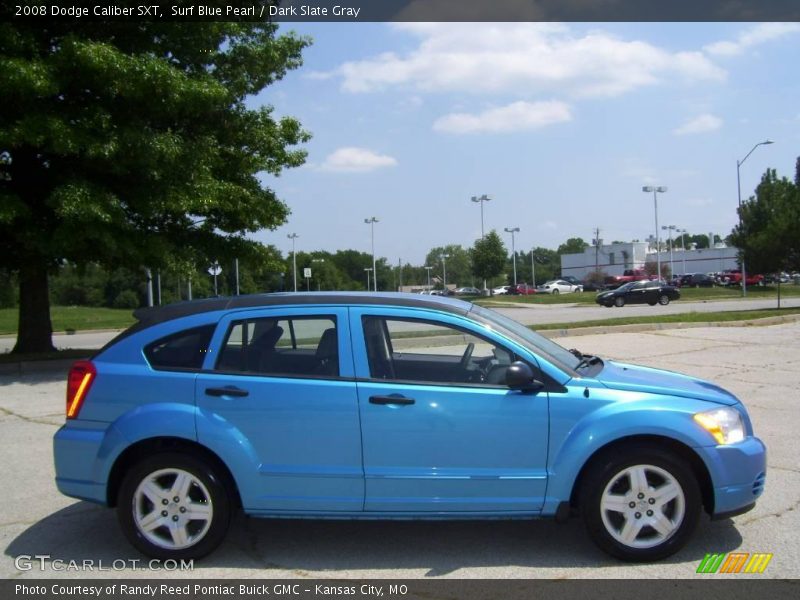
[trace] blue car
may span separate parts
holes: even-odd
[[[715,519],[751,510],[765,483],[765,446],[754,434],[746,409],[736,397],[712,383],[675,373],[615,362],[564,348],[499,313],[455,299],[405,294],[299,293],[216,298],[136,311],[137,323],[102,349],[91,361],[78,361],[69,373],[65,424],[54,437],[56,484],[63,494],[116,508],[123,532],[140,552],[159,559],[198,558],[211,552],[224,538],[233,511],[269,518],[408,519],[582,518],[592,539],[606,552],[627,561],[656,561],[678,551],[691,536],[703,509]]]

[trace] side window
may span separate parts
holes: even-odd
[[[156,341],[146,346],[144,350],[144,355],[151,366],[157,369],[186,369],[197,370],[201,369],[205,357],[208,351],[208,347],[216,325],[208,325],[179,332]]]
[[[236,321],[231,324],[216,365],[216,371],[252,373],[263,375],[288,376],[338,376],[339,372],[337,327],[334,315],[290,318],[264,318]]]
[[[427,321],[396,319],[366,316],[362,318],[371,378],[380,379],[443,384],[454,383],[504,385],[507,367],[517,358],[514,353],[489,341],[457,328]]]

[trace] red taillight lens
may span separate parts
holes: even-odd
[[[97,374],[96,369],[93,363],[89,361],[78,361],[73,364],[68,376],[66,404],[66,419],[72,419],[77,417],[83,402]]]

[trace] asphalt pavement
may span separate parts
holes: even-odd
[[[756,432],[769,446],[766,490],[753,512],[714,523],[704,516],[693,540],[678,554],[656,565],[631,565],[618,562],[594,548],[578,519],[560,525],[550,521],[426,522],[368,522],[236,519],[224,545],[189,571],[169,573],[169,577],[232,578],[527,578],[692,578],[706,552],[766,552],[775,554],[765,573],[757,577],[796,578],[800,575],[800,470],[795,449],[800,417],[796,404],[800,393],[800,322],[760,327],[699,328],[635,333],[618,333],[559,339],[563,345],[606,357],[680,371],[711,380],[736,393],[748,406]],[[64,418],[64,372],[0,376],[0,507],[0,578],[161,577],[146,568],[142,558],[124,539],[112,510],[61,496],[54,487],[51,439]],[[55,570],[54,565],[82,564],[85,560],[106,567],[104,571]],[[44,571],[36,563],[28,571],[18,557],[47,555]]]

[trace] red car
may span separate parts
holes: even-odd
[[[741,270],[735,269],[723,272],[720,277],[722,285],[730,286],[741,286],[742,276]],[[764,276],[761,274],[748,274],[746,276],[746,286],[764,285]]]
[[[623,275],[610,276],[605,279],[605,284],[608,289],[613,289],[630,282],[634,281],[647,280],[652,279],[644,269],[628,269],[623,272]]]
[[[537,292],[536,288],[527,284],[523,283],[519,284],[515,287],[510,288],[509,293],[510,294],[527,295],[536,294]]]

